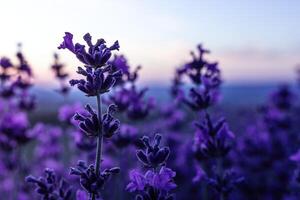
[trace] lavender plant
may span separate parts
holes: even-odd
[[[96,97],[97,107],[97,113],[92,109],[90,105],[86,105],[86,109],[90,115],[86,117],[79,114],[74,115],[76,120],[80,121],[79,125],[80,129],[90,137],[94,137],[97,141],[97,145],[95,163],[88,166],[86,166],[84,162],[79,161],[77,168],[71,168],[71,174],[79,176],[81,185],[84,190],[88,192],[90,199],[93,200],[100,196],[100,191],[109,177],[111,175],[119,172],[119,168],[115,168],[107,169],[103,171],[101,170],[103,138],[109,138],[118,132],[120,122],[111,115],[116,109],[115,105],[110,105],[104,115],[102,112],[102,105],[101,96],[109,91],[111,87],[115,84],[116,80],[122,75],[122,71],[113,71],[110,65],[106,64],[111,56],[111,52],[120,48],[117,40],[111,47],[106,47],[104,39],[98,39],[94,45],[92,42],[92,37],[87,33],[83,37],[89,47],[87,52],[85,46],[78,43],[74,45],[72,40],[73,38],[73,34],[66,32],[63,43],[57,48],[62,49],[67,49],[73,53],[84,65],[84,68],[78,67],[77,73],[83,76],[86,79],[74,79],[70,81],[71,86],[75,86],[89,97]]]
[[[193,51],[191,54],[193,59],[182,67],[177,69],[171,90],[173,95],[199,115],[199,122],[195,122],[196,131],[193,148],[194,155],[201,165],[201,167],[197,166],[197,176],[193,179],[196,181],[203,180],[216,191],[219,199],[228,199],[231,191],[242,182],[243,178],[235,175],[231,171],[223,170],[223,163],[227,155],[232,148],[232,139],[234,138],[234,134],[229,129],[224,119],[221,119],[214,121],[208,111],[219,99],[220,95],[219,89],[222,82],[221,75],[217,62],[210,62],[205,59],[204,55],[209,53],[209,50],[203,48],[202,45],[198,45],[198,57]],[[188,95],[185,94],[184,83],[184,77],[186,77],[192,86],[191,87]],[[208,198],[207,191],[202,192],[202,198]]]

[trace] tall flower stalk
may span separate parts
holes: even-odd
[[[67,32],[62,43],[58,48],[61,49],[67,49],[74,53],[79,60],[84,64],[84,68],[78,67],[77,73],[85,77],[85,79],[76,79],[69,81],[72,86],[77,86],[79,90],[80,90],[88,96],[96,97],[97,109],[97,115],[90,105],[86,105],[86,109],[90,116],[84,116],[77,113],[74,118],[78,121],[80,129],[90,137],[94,137],[97,141],[97,147],[94,165],[86,166],[86,162],[79,161],[76,168],[71,168],[71,174],[79,176],[81,185],[88,193],[90,199],[94,200],[100,196],[100,191],[109,177],[114,174],[119,172],[119,168],[106,169],[101,171],[103,141],[103,137],[110,138],[119,131],[120,122],[111,115],[116,110],[116,106],[112,105],[109,106],[105,114],[102,113],[102,107],[101,96],[109,91],[110,89],[121,76],[123,72],[113,70],[111,66],[107,64],[112,54],[111,52],[120,48],[117,40],[111,47],[106,47],[104,39],[98,39],[95,45],[92,42],[92,38],[89,33],[85,34],[83,38],[89,47],[88,51],[85,50],[85,46],[78,43],[73,44],[73,35]]]
[[[173,84],[171,91],[174,96],[186,105],[199,116],[199,120],[194,123],[196,127],[193,150],[195,159],[202,165],[197,167],[197,174],[193,181],[205,180],[206,184],[212,187],[214,191],[216,191],[218,198],[222,200],[228,199],[229,195],[235,186],[239,184],[243,179],[235,174],[234,172],[225,170],[223,168],[223,162],[231,149],[231,142],[234,137],[233,133],[229,129],[225,119],[213,120],[209,111],[210,108],[218,102],[220,94],[219,90],[222,82],[220,69],[217,62],[209,62],[203,56],[211,52],[201,46],[203,45],[197,45],[198,55],[191,51],[192,60],[176,70],[176,74],[173,80]],[[181,87],[184,83],[183,81],[186,76],[192,86],[189,91],[188,95],[185,94],[185,90]],[[206,189],[201,188],[203,192],[201,196],[205,199],[208,198]]]

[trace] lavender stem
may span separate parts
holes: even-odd
[[[99,120],[100,128],[97,139],[97,148],[96,153],[95,166],[96,174],[99,175],[101,166],[102,150],[103,137],[102,130],[102,106],[101,97],[99,93],[97,96],[97,102],[98,116]],[[95,195],[92,195],[92,200],[95,200]]]

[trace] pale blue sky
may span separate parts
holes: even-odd
[[[47,0],[0,0],[1,35],[0,40],[0,56],[6,55],[10,56],[14,54],[17,42],[22,42],[28,59],[33,65],[37,75],[37,81],[45,83],[51,81],[49,74],[49,65],[52,60],[52,54],[61,41],[65,31],[70,31],[75,35],[75,39],[82,41],[83,33],[90,32],[94,38],[101,37],[112,43],[116,39],[120,40],[121,50],[129,59],[132,65],[143,64],[142,78],[146,82],[168,82],[173,74],[174,67],[179,65],[189,58],[189,51],[193,49],[197,43],[202,43],[213,52],[211,58],[219,61],[227,82],[248,81],[254,82],[291,80],[295,78],[294,71],[295,66],[300,60],[300,1],[264,0],[241,1],[225,0],[200,0],[196,1],[182,0],[162,0],[158,1],[142,0]],[[69,70],[73,70],[78,64],[69,53],[61,51],[60,54],[64,62],[69,64]]]

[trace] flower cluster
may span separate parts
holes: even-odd
[[[206,114],[204,123],[195,123],[197,130],[194,140],[194,150],[195,156],[198,160],[209,159],[213,158],[224,157],[227,155],[231,148],[230,144],[230,140],[234,138],[234,134],[230,131],[224,119],[220,119],[220,120],[214,123],[209,115],[210,114]]]
[[[200,111],[206,109],[212,105],[217,102],[219,95],[219,88],[222,82],[220,72],[217,61],[212,63],[203,58],[205,54],[209,53],[209,50],[203,48],[202,45],[198,45],[197,49],[199,54],[198,56],[192,51],[191,53],[193,60],[187,63],[180,68],[176,70],[176,74],[173,81],[172,94],[179,97],[186,104],[192,109],[196,111]],[[183,85],[182,79],[186,75],[193,86],[190,89],[189,96],[184,95],[184,92],[182,88],[179,87]]]
[[[45,177],[41,177],[37,178],[31,175],[27,176],[25,180],[26,182],[35,184],[37,193],[42,196],[42,199],[47,200],[70,200],[74,199],[74,195],[72,190],[71,188],[63,179],[59,180],[58,179],[53,170],[49,169],[45,169]]]
[[[127,190],[130,192],[137,192],[136,200],[137,199],[141,200],[152,199],[171,200],[175,198],[170,192],[177,187],[173,180],[177,173],[165,166],[170,153],[169,147],[159,147],[162,137],[162,136],[156,133],[154,140],[152,144],[150,142],[149,137],[143,136],[142,140],[145,146],[145,150],[137,150],[137,157],[141,163],[145,166],[150,169],[144,174],[133,169],[130,173],[130,182],[127,186]]]
[[[120,169],[116,167],[114,168],[109,169],[105,169],[104,171],[99,174],[96,173],[95,166],[93,165],[87,166],[85,162],[83,161],[78,161],[77,167],[75,168],[71,168],[71,170],[70,174],[72,175],[79,176],[80,178],[80,183],[83,188],[92,196],[94,195],[94,196],[98,197],[100,196],[100,192],[103,188],[105,183],[107,182],[111,175],[119,173]]]
[[[123,55],[115,56],[113,60],[110,63],[111,67],[116,71],[122,71],[123,73],[122,77],[117,80],[119,80],[115,86],[114,91],[112,95],[110,95],[109,102],[116,104],[120,112],[126,113],[127,117],[132,120],[140,120],[144,119],[148,116],[150,111],[154,106],[154,102],[152,98],[146,99],[145,95],[148,89],[146,88],[138,89],[137,86],[138,73],[141,68],[140,66],[136,67],[133,71],[131,71],[126,59]]]

